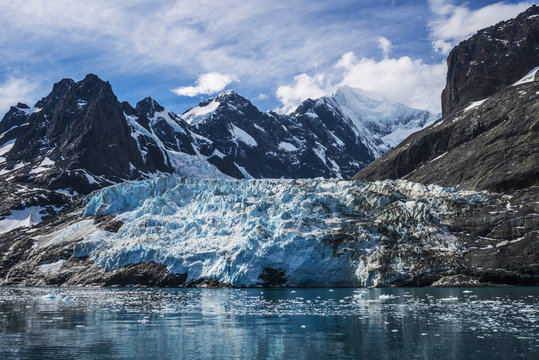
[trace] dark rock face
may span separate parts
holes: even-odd
[[[410,180],[427,184],[433,183],[444,186],[457,187],[465,189],[483,189],[495,191],[506,191],[528,187],[539,182],[539,104],[537,97],[539,82],[536,81],[516,86],[511,86],[492,96],[478,107],[465,111],[454,112],[451,116],[446,116],[431,126],[413,134],[388,154],[368,165],[356,174],[355,179],[376,180],[404,178]]]
[[[484,99],[521,78],[533,68],[539,65],[539,7],[534,5],[514,19],[504,21],[485,29],[480,30],[476,35],[462,42],[451,51],[447,59],[448,69],[446,86],[442,94],[442,115],[447,115],[471,102]]]

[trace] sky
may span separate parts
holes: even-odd
[[[135,103],[149,95],[178,114],[227,89],[232,89],[251,100],[260,110],[291,111],[303,100],[328,95],[341,86],[349,86],[377,92],[391,101],[436,112],[440,112],[440,95],[445,83],[447,55],[452,47],[481,29],[517,15],[537,1],[383,0],[375,1],[353,0],[252,0],[248,1],[220,0],[179,1],[167,0],[144,1],[74,0],[26,0],[22,2],[0,0],[0,22],[3,26],[0,35],[0,114],[19,101],[31,105],[49,93],[54,83],[64,78],[80,80],[90,72],[109,82],[120,101]]]

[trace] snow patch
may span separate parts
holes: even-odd
[[[58,189],[53,191],[64,195],[70,197],[77,196],[78,194],[79,193],[71,189]]]
[[[0,148],[0,156],[2,156],[6,154],[10,151],[13,146],[15,142],[15,139],[11,140],[10,140],[3,144]]]
[[[279,149],[285,151],[289,152],[293,152],[298,150],[297,147],[292,144],[288,142],[280,142],[278,146]]]
[[[2,170],[0,170],[0,175],[2,175],[10,173],[21,168],[25,166],[25,163],[21,162],[16,164],[15,164],[11,170],[6,169]]]
[[[242,174],[244,177],[244,179],[253,179],[253,176],[250,175],[245,168],[241,166],[234,162],[234,164]]]
[[[54,274],[58,273],[65,262],[65,260],[59,260],[53,263],[40,265],[37,267],[39,271],[45,274]]]
[[[84,100],[80,99],[79,99],[77,103],[77,106],[79,110],[81,110],[86,106],[88,102]]]
[[[487,98],[485,99],[473,102],[467,107],[462,111],[466,112],[477,107],[478,107],[487,100],[489,99]]]
[[[232,124],[230,128],[230,131],[232,135],[235,139],[240,141],[244,143],[249,146],[254,147],[258,145],[255,139],[245,131],[233,124]]]
[[[46,209],[39,206],[33,206],[20,210],[11,210],[11,214],[7,216],[0,220],[0,233],[4,233],[15,229],[21,227],[29,227],[39,223],[42,221],[42,215],[39,213]]]
[[[220,103],[215,99],[204,106],[198,106],[189,110],[179,117],[191,125],[196,126],[208,119],[215,110],[219,107]]]
[[[32,174],[37,174],[47,170],[56,163],[47,157],[45,157],[43,161],[37,166],[39,167],[34,168],[29,172]]]
[[[539,70],[539,66],[536,67],[531,70],[531,71],[518,81],[513,84],[512,86],[516,86],[522,84],[531,82],[535,81],[535,79],[536,75]]]

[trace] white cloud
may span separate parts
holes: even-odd
[[[440,39],[439,39],[432,41],[433,50],[437,53],[444,55],[447,55],[451,51],[454,46],[451,42]]]
[[[355,49],[367,43],[369,38],[365,26],[357,19],[334,22],[319,22],[320,18],[336,5],[321,1],[272,1],[262,2],[223,0],[185,1],[156,0],[149,3],[145,1],[113,2],[106,0],[79,2],[68,0],[45,2],[41,0],[27,0],[23,7],[10,0],[0,0],[0,23],[6,24],[0,35],[0,67],[6,64],[19,64],[23,61],[42,64],[46,61],[53,64],[67,58],[60,71],[64,77],[71,60],[81,56],[85,61],[73,65],[74,72],[143,73],[164,70],[172,72],[181,78],[209,72],[232,73],[252,85],[283,80],[300,71],[311,71],[321,64],[334,60],[336,49],[353,43]]]
[[[280,111],[287,113],[291,112],[300,102],[309,98],[314,99],[326,95],[327,91],[321,88],[324,86],[324,74],[319,74],[313,77],[306,74],[301,74],[294,77],[293,85],[284,85],[279,87],[276,91],[276,95],[283,105]]]
[[[391,41],[384,37],[380,37],[382,36],[378,37],[378,47],[382,50],[384,57],[387,57],[391,51],[392,45]]]
[[[455,2],[450,0],[429,0],[430,9],[434,16],[428,25],[434,50],[439,53],[446,54],[459,42],[469,37],[481,29],[516,16],[530,6],[529,2],[525,1],[513,4],[508,4],[503,2],[499,2],[474,10],[462,5],[455,5]]]
[[[435,113],[440,111],[440,100],[441,92],[445,84],[445,77],[447,69],[445,63],[427,64],[422,61],[405,56],[398,58],[390,58],[386,56],[380,61],[370,58],[364,58],[358,59],[353,52],[345,53],[328,73],[314,75],[302,74],[295,77],[292,85],[285,85],[278,88],[276,93],[283,106],[280,111],[290,112],[302,101],[308,98],[315,98],[331,94],[336,89],[343,86],[348,86],[376,92],[382,95],[392,102],[398,102],[410,106],[431,111]]]
[[[268,95],[264,93],[260,93],[259,95],[258,93],[257,99],[259,100],[263,100],[268,99]]]
[[[447,69],[445,63],[427,64],[419,59],[412,59],[407,56],[396,58],[390,58],[386,57],[380,61],[368,58],[359,59],[352,53],[347,53],[336,63],[336,68],[343,70],[343,77],[337,87],[345,86],[356,87],[382,94],[392,102],[399,102],[409,106],[425,109],[434,112],[440,111],[440,100],[441,92],[445,84],[445,77]]]
[[[195,96],[203,94],[206,95],[213,94],[222,90],[228,85],[233,82],[237,82],[239,81],[236,76],[232,75],[222,74],[215,72],[211,72],[199,76],[196,82],[196,86],[179,87],[179,88],[171,90],[173,92],[178,95],[185,96]]]
[[[35,101],[38,88],[38,83],[32,81],[23,77],[16,77],[10,76],[4,83],[0,83],[0,121],[2,116],[7,112],[10,106],[17,104],[19,102],[28,103],[31,107]]]

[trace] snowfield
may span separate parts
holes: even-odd
[[[48,243],[72,242],[74,233],[85,233],[83,240],[75,245],[74,257],[89,256],[95,263],[111,270],[134,263],[153,262],[165,265],[171,273],[187,274],[187,282],[208,279],[235,286],[279,285],[288,286],[374,286],[390,283],[414,269],[414,256],[399,256],[401,250],[444,254],[458,251],[457,240],[440,225],[440,217],[450,209],[453,203],[473,203],[487,197],[484,193],[457,191],[436,186],[426,186],[401,180],[376,182],[321,180],[221,180],[163,177],[134,183],[116,185],[96,191],[85,198],[85,207],[80,215],[86,219],[115,214],[123,223],[117,233],[103,231],[87,220],[81,220],[48,237]],[[395,244],[395,251],[388,262],[388,244]]]

